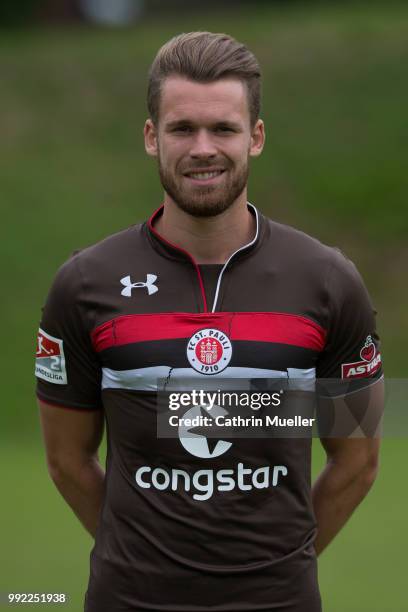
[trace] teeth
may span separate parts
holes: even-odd
[[[217,176],[221,174],[221,171],[215,171],[213,172],[194,173],[190,173],[190,175],[189,176],[195,179],[202,180],[206,180]]]

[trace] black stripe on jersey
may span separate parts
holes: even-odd
[[[186,356],[187,339],[182,339],[165,340],[141,342],[113,347],[106,349],[99,354],[102,366],[116,370],[126,370],[163,365],[179,368],[191,367]],[[309,368],[316,367],[316,363],[319,353],[311,349],[284,344],[241,340],[233,342],[233,349],[230,367],[250,367],[285,371],[287,367],[300,368]]]

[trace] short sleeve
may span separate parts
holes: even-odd
[[[376,313],[364,283],[354,264],[339,251],[335,251],[327,282],[328,312],[328,320],[327,341],[317,365],[317,378],[322,379],[336,379],[349,382],[356,381],[359,388],[366,386],[382,375],[382,366],[380,348],[380,342],[376,329]]]
[[[78,255],[75,255],[59,269],[50,290],[42,314],[37,340],[35,373],[37,378],[37,397],[44,402],[84,410],[101,409],[100,391],[101,387],[101,369],[91,343],[86,306],[86,297],[77,260]]]

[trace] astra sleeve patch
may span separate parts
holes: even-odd
[[[372,339],[371,335],[368,335],[364,344],[360,351],[360,356],[361,360],[355,362],[342,364],[342,378],[361,378],[374,375],[381,367],[381,355]]]
[[[63,345],[63,340],[48,334],[40,328],[37,337],[37,343],[35,369],[35,376],[51,383],[62,385],[67,385],[67,378],[65,360]]]

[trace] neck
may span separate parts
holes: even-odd
[[[163,213],[154,226],[157,232],[165,239],[190,253],[198,264],[222,264],[237,250],[250,242],[255,237],[256,227],[256,221],[248,209],[245,191],[226,211],[214,217],[195,217],[183,211],[166,194]]]

